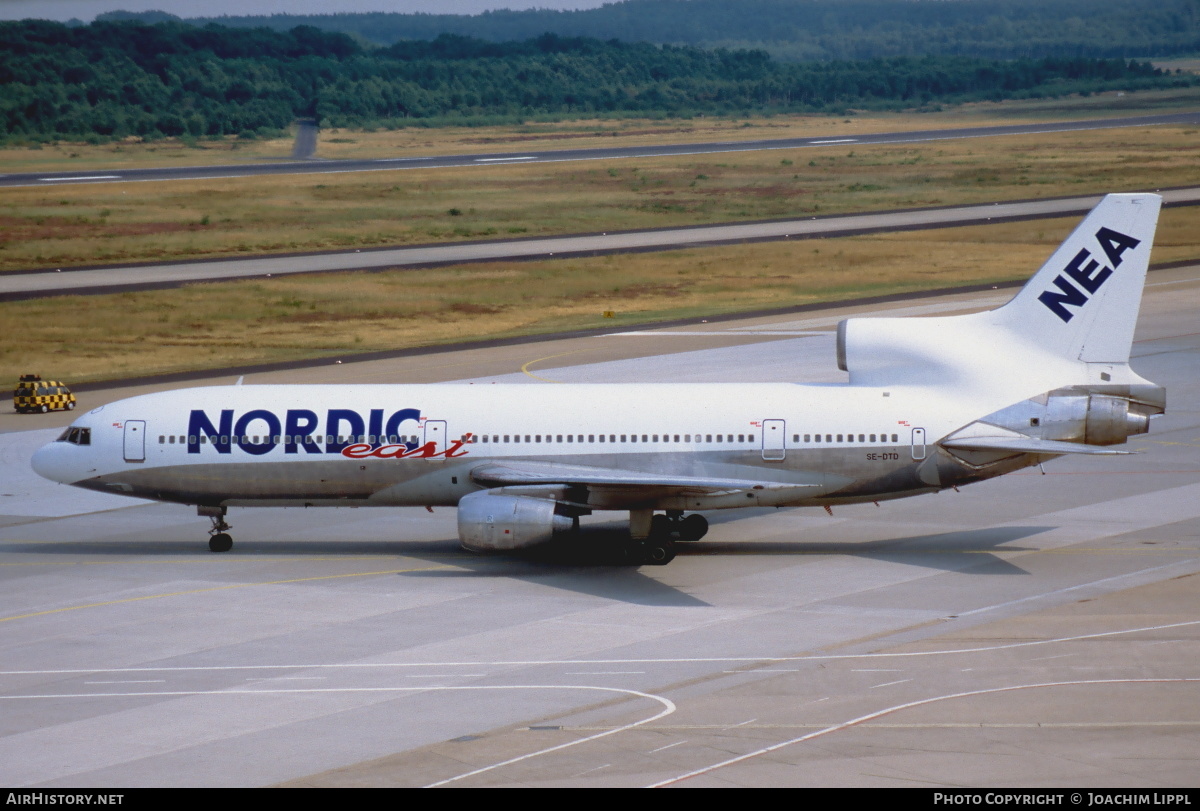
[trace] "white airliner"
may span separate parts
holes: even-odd
[[[674,558],[676,541],[697,541],[708,529],[701,511],[752,506],[828,506],[912,496],[984,480],[1070,453],[1109,454],[1165,410],[1165,391],[1131,371],[1129,355],[1161,199],[1152,193],[1107,195],[1011,302],[993,311],[948,317],[849,319],[838,325],[838,366],[849,373],[848,384],[634,384],[529,386],[405,385],[242,385],[185,389],[135,397],[96,408],[35,454],[32,466],[47,479],[94,490],[195,506],[212,521],[209,546],[216,553],[232,548],[226,508],[262,506],[457,506],[460,541],[470,551],[501,551],[533,546],[578,529],[578,517],[600,510],[629,511],[631,561],[663,564]]]

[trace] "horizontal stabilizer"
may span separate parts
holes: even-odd
[[[945,440],[940,444],[947,448],[967,450],[1002,451],[1048,455],[1078,454],[1101,455],[1131,455],[1134,451],[1118,450],[1103,446],[1025,437],[972,437],[966,438]]]

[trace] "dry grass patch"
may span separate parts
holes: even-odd
[[[684,225],[1133,190],[1200,183],[1200,147],[1196,128],[1166,126],[884,146],[842,145],[808,149],[646,159],[369,173],[9,189],[0,200],[0,270],[325,250]]]
[[[474,265],[434,269],[306,276],[188,286],[181,289],[0,304],[9,337],[0,351],[0,380],[28,372],[78,382],[293,359],[342,356],[354,353],[763,309],[886,293],[1027,278],[1079,221],[1072,218],[842,239],[770,243],[591,258]],[[1164,210],[1154,253],[1155,262],[1200,258],[1200,234],[1194,208]]]

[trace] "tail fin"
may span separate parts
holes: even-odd
[[[994,311],[992,321],[1059,357],[1093,363],[1127,363],[1162,198],[1154,194],[1110,194],[1103,199],[1009,304]]]
[[[1040,392],[1061,386],[1108,382],[1145,383],[1127,368],[1161,200],[1155,194],[1113,194],[1105,197],[1012,300],[996,310],[965,315],[927,318],[854,318],[838,325],[838,366],[849,373],[851,385],[939,384],[954,383],[977,387],[1020,381]]]

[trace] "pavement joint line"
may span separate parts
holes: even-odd
[[[163,598],[192,595],[211,592],[262,586],[279,585],[345,578],[374,576],[456,568],[448,566],[437,566],[412,569],[402,569],[328,575],[251,583],[238,583],[183,591],[149,595],[64,607],[4,617],[0,617],[0,623],[92,608],[96,608]]]

